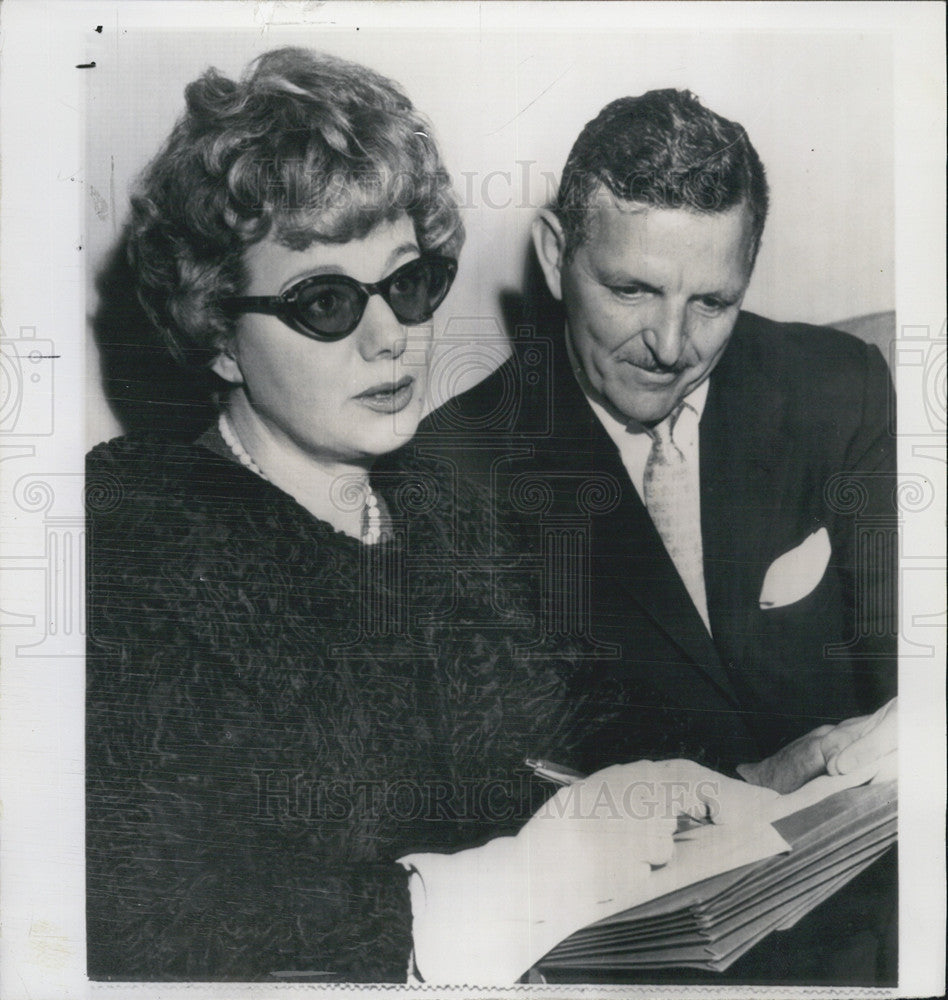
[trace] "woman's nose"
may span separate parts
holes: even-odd
[[[404,352],[407,342],[406,330],[381,295],[373,295],[367,304],[358,331],[359,349],[365,359],[370,360],[386,354],[396,359]]]

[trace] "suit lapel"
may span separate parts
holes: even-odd
[[[778,471],[786,465],[785,449],[792,443],[784,431],[786,403],[785,393],[761,369],[761,360],[746,357],[740,322],[724,355],[711,377],[708,398],[700,426],[701,506],[705,582],[713,632],[722,636],[745,633],[745,621],[736,622],[757,608],[761,582],[761,569],[770,536],[779,522],[783,492],[778,485]]]
[[[615,587],[619,602],[627,601],[639,607],[660,631],[721,690],[736,703],[736,695],[717,650],[621,460],[620,454],[588,403],[571,370],[561,335],[554,339],[554,383],[557,394],[553,401],[553,433],[545,446],[542,467],[571,470],[582,475],[597,473],[607,475],[619,485],[619,499],[614,509],[604,516],[592,517],[592,556],[599,566],[609,566],[608,579]]]

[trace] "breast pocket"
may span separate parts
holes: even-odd
[[[810,535],[800,544],[778,557],[770,566],[765,575],[758,602],[761,610],[766,611],[782,608],[802,601],[816,590],[824,577],[831,558],[832,549],[828,532],[824,526]]]

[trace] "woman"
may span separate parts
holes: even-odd
[[[586,859],[585,904],[546,925],[561,937],[601,912],[589,858],[618,850],[624,876],[636,880],[670,855],[673,818],[626,821],[619,834],[578,832],[566,822],[527,821],[548,794],[522,767],[526,755],[573,761],[577,723],[570,657],[536,647],[527,598],[515,565],[502,562],[485,503],[438,465],[397,449],[414,434],[425,399],[431,316],[450,289],[463,236],[459,214],[428,126],[394,84],[364,68],[302,50],[284,49],[261,56],[238,83],[210,71],[187,88],[187,110],[135,193],[128,245],[140,299],[173,355],[216,372],[221,386],[219,421],[191,445],[122,437],[89,454],[89,613],[87,731],[88,966],[92,979],[280,979],[405,981],[412,955],[422,976],[512,981],[554,942],[501,921],[515,905],[540,907],[540,883],[548,888],[550,911],[564,911],[562,872],[573,856]],[[446,928],[464,953],[452,967],[437,936]],[[616,711],[611,705],[582,720],[588,726]]]

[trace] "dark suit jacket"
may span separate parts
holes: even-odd
[[[631,711],[613,733],[598,733],[587,749],[587,767],[638,757],[686,756],[727,771],[742,761],[757,760],[816,726],[872,711],[895,693],[896,597],[895,445],[890,376],[879,350],[838,331],[799,324],[780,324],[744,312],[714,373],[700,427],[701,504],[705,579],[713,638],[708,634],[606,432],[583,396],[568,363],[560,320],[540,334],[528,329],[517,338],[511,359],[479,385],[446,403],[423,423],[418,446],[450,457],[459,472],[480,479],[519,510],[524,549],[535,553],[537,578],[547,597],[545,629],[582,640],[590,663],[589,684],[599,686],[602,698],[626,697]],[[825,575],[808,595],[784,607],[762,610],[757,603],[768,566],[822,527],[829,533],[832,552]]]

